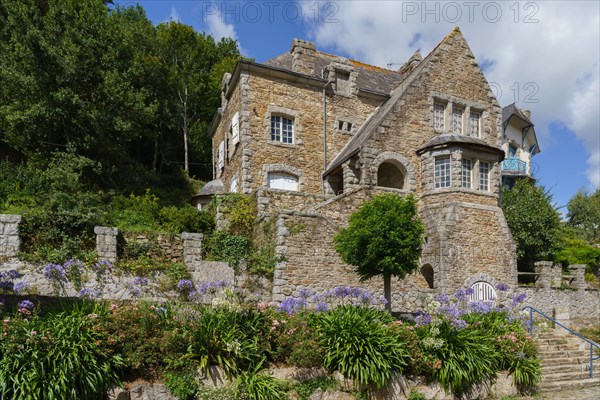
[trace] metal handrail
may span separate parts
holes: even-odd
[[[589,344],[590,346],[590,369],[589,367],[590,375],[590,379],[594,378],[593,377],[593,361],[599,359],[600,359],[600,355],[594,358],[593,355],[593,348],[595,347],[600,350],[600,346],[594,342],[582,336],[578,333],[563,325],[557,321],[538,310],[530,306],[524,306],[521,311],[526,311],[524,310],[529,309],[529,331],[532,336],[533,332],[533,311],[542,316],[550,321],[555,324],[565,329],[572,334],[573,334]]]

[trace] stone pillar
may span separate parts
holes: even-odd
[[[568,327],[570,324],[570,315],[568,305],[563,307],[556,307],[553,311],[553,318],[558,322],[563,325]],[[554,334],[558,336],[566,336],[570,333],[565,329],[555,324],[554,330]]]
[[[191,233],[185,232],[181,234],[183,241],[183,254],[184,262],[187,267],[192,269],[202,260],[201,253],[201,247],[203,238],[203,234],[199,233]]]
[[[534,263],[534,268],[535,272],[539,274],[537,277],[536,284],[537,287],[546,288],[551,288],[552,268],[553,263],[549,261],[539,261]]]
[[[562,283],[562,266],[559,264],[554,264],[551,268],[551,278],[550,283],[552,288],[560,288]]]
[[[19,229],[19,225],[23,218],[20,215],[0,214],[0,256],[13,257],[17,256],[20,249]]]
[[[587,284],[585,281],[585,273],[586,265],[577,264],[575,265],[569,265],[569,269],[571,272],[571,276],[574,278],[572,282],[572,287],[583,290],[587,288]]]
[[[109,227],[95,226],[94,231],[96,235],[96,249],[99,260],[105,260],[114,263],[117,261],[117,241],[118,229]]]

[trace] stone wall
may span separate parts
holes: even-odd
[[[597,326],[600,324],[600,293],[598,290],[586,289],[575,290],[569,289],[530,287],[520,287],[519,290],[527,294],[525,305],[533,307],[551,317],[559,313],[567,314],[568,318],[561,318],[566,326],[578,328],[590,325]]]
[[[182,236],[186,235],[186,233],[180,235],[178,234],[153,234],[133,232],[123,232],[123,237],[125,244],[138,243],[144,244],[153,243],[157,245],[168,260],[172,262],[184,262],[184,255],[186,250]],[[200,244],[192,244],[190,241],[190,246],[200,246]]]
[[[15,257],[18,255],[20,248],[19,229],[19,225],[22,219],[21,215],[0,214],[0,256],[7,257]]]
[[[256,191],[257,202],[258,206],[258,213],[259,217],[276,213],[282,209],[301,211],[305,210],[320,203],[325,200],[324,196],[299,192],[286,191],[273,189],[261,188]]]

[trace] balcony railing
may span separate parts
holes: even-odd
[[[516,158],[509,158],[502,161],[501,165],[502,171],[511,172],[516,172],[524,174],[527,174],[527,162]]]

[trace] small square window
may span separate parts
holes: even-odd
[[[490,164],[487,162],[480,162],[479,165],[479,189],[485,191],[489,191],[489,178]]]
[[[435,189],[450,187],[451,185],[451,181],[450,170],[451,172],[450,163],[450,157],[441,157],[435,159]]]
[[[338,123],[338,128],[339,130],[343,130],[344,122],[345,121],[339,120]]]
[[[470,159],[462,159],[462,187],[470,189],[472,186],[472,160]]]
[[[282,116],[275,115],[271,117],[271,140],[283,143],[289,144],[293,144],[293,120]]]

